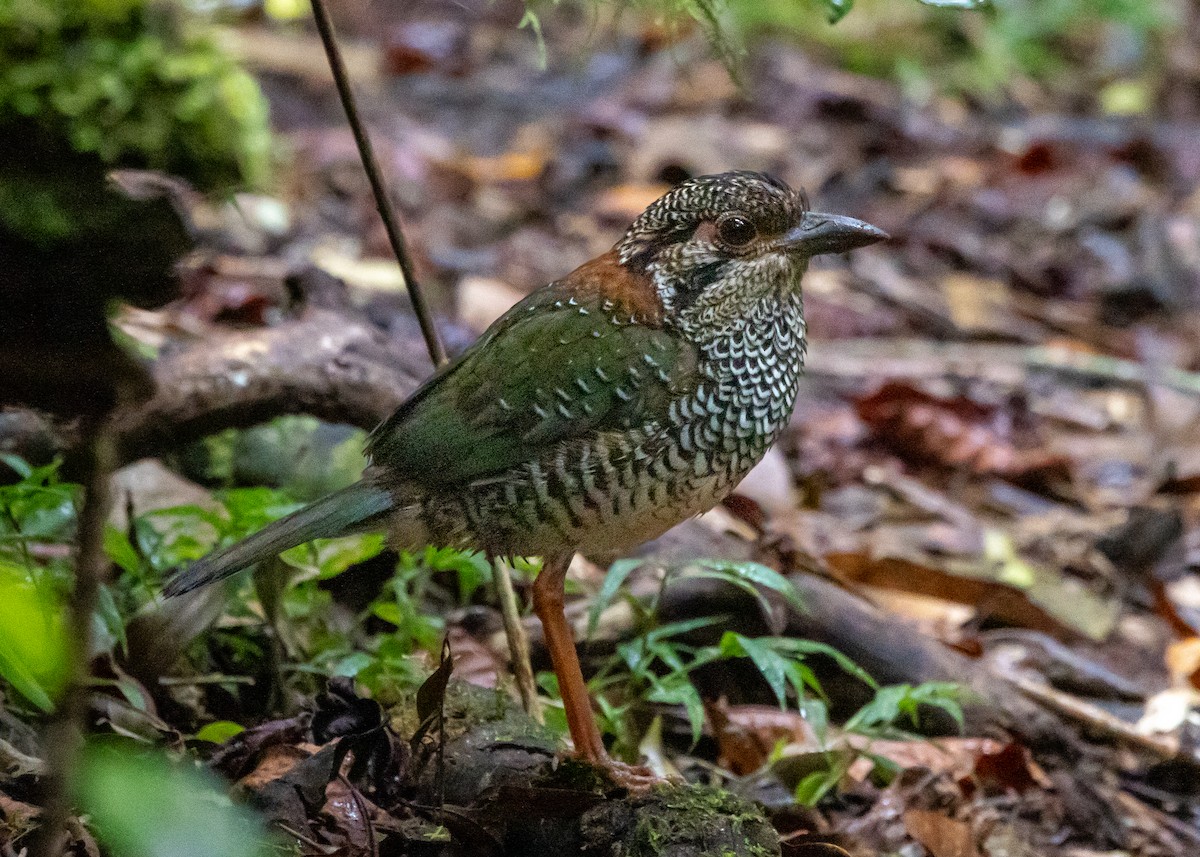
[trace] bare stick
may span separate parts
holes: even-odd
[[[392,247],[398,261],[431,358],[436,367],[442,365],[446,358],[421,290],[415,278],[413,267],[397,217],[385,188],[369,138],[361,122],[328,13],[322,0],[311,0],[317,25],[341,100],[354,136]],[[529,658],[529,643],[521,623],[507,569],[498,563],[492,563],[493,573],[520,695],[526,711],[540,722],[541,712]]]
[[[501,612],[516,684],[525,711],[538,723],[543,723],[544,719],[531,664],[529,636],[521,619],[516,596],[510,576],[510,569],[506,560],[500,557],[488,556]]]
[[[311,0],[316,24],[325,50],[338,92],[350,125],[367,175],[392,248],[398,262],[431,359],[436,367],[446,362],[446,356],[421,289],[416,278],[411,258],[401,229],[399,220],[389,197],[368,135],[361,121],[343,60],[337,44],[332,22],[322,0]]]
[[[82,734],[85,730],[88,708],[88,684],[93,618],[101,582],[108,568],[102,541],[109,504],[108,482],[115,458],[115,438],[106,419],[100,419],[87,430],[89,449],[83,504],[78,521],[75,586],[69,602],[69,681],[58,715],[44,734],[50,772],[42,825],[30,852],[37,857],[58,857],[64,850],[64,838],[74,780],[78,776]]]

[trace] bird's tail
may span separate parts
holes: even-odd
[[[318,538],[332,538],[357,532],[392,509],[393,500],[389,491],[367,481],[361,481],[311,504],[273,523],[241,541],[204,557],[167,582],[163,593],[170,598],[221,580],[254,564],[273,557],[290,548]]]

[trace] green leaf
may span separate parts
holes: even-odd
[[[651,643],[681,635],[700,628],[708,627],[728,621],[723,617],[715,616],[699,617],[665,624],[651,630],[645,636],[646,640]]]
[[[797,786],[794,792],[794,798],[799,805],[810,807],[815,806],[837,783],[840,777],[834,770],[813,772],[804,778]]]
[[[902,717],[907,717],[914,726],[918,725],[919,705],[929,705],[947,712],[962,728],[963,715],[960,699],[966,692],[960,685],[946,682],[928,682],[915,687],[908,684],[889,685],[878,689],[874,698],[851,717],[846,724],[847,731],[872,732],[891,725]]]
[[[721,651],[731,657],[749,657],[773,691],[782,710],[787,705],[787,664],[785,660],[760,641],[734,632],[726,632],[721,641],[720,646]]]
[[[373,663],[373,658],[365,652],[354,652],[337,661],[330,670],[332,675],[348,677],[354,677]]]
[[[829,657],[844,671],[863,682],[873,689],[880,687],[876,681],[860,666],[839,650],[827,644],[815,641],[788,637],[774,637],[772,645],[778,650],[795,656],[817,654]]]
[[[32,466],[21,457],[11,453],[0,453],[0,461],[6,465],[15,472],[24,481],[28,480],[33,472]]]
[[[824,745],[828,729],[828,706],[823,700],[810,698],[806,698],[799,701],[797,709],[803,718],[811,725],[818,740]]]
[[[911,690],[911,685],[902,684],[886,686],[879,689],[872,700],[857,711],[845,724],[847,731],[860,731],[893,723],[901,714],[903,701]]]
[[[853,0],[825,0],[825,4],[827,8],[827,16],[830,24],[836,24],[850,12],[853,6]]]
[[[589,611],[586,637],[590,638],[594,632],[600,616],[603,611],[611,602],[621,587],[632,572],[645,563],[639,559],[621,559],[611,565],[602,584],[600,591],[595,598]]]
[[[102,585],[98,588],[96,610],[93,616],[95,632],[94,646],[99,651],[107,651],[114,647],[120,647],[123,651],[127,645],[125,622],[110,586]]]
[[[760,563],[719,560],[703,560],[698,564],[708,573],[700,572],[697,576],[710,577],[726,580],[737,585],[749,584],[762,587],[777,593],[797,612],[803,613],[806,609],[803,600],[795,586],[785,577],[773,569]],[[764,608],[769,609],[764,600]]]
[[[231,738],[245,731],[245,727],[233,721],[219,720],[207,724],[198,731],[194,737],[198,740],[219,744],[223,744]]]
[[[352,566],[378,555],[385,548],[385,538],[381,532],[330,539],[320,539],[313,543],[316,552],[319,579],[326,580],[341,574]]]
[[[16,564],[0,563],[0,676],[37,707],[47,712],[54,710],[56,700],[64,688],[70,672],[67,628],[62,602],[48,586],[36,586]]]
[[[111,526],[105,527],[104,538],[104,549],[106,554],[116,565],[129,574],[136,574],[139,570],[141,565],[139,556],[131,541],[126,533]]]
[[[652,687],[646,699],[651,702],[684,706],[691,729],[693,745],[698,742],[702,734],[705,717],[704,706],[697,690],[684,674],[673,674],[664,679],[659,679],[654,676],[650,677]]]
[[[93,744],[86,749],[81,765],[78,802],[110,854],[152,857],[263,857],[270,852],[265,830],[247,808],[233,804],[226,795],[226,787],[215,777],[190,764],[173,764],[161,755],[144,753],[128,743],[111,745]]]

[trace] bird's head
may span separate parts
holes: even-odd
[[[740,171],[700,177],[683,182],[652,204],[636,219],[615,249],[622,266],[632,275],[648,277],[661,303],[664,319],[682,329],[711,328],[744,316],[759,300],[797,290],[809,259],[816,254],[845,252],[887,238],[882,230],[852,218],[809,211],[805,196],[780,181],[760,173]]]

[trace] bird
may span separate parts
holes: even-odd
[[[800,281],[813,255],[846,252],[887,238],[886,232],[855,218],[811,211],[805,194],[762,172],[734,171],[683,180],[646,208],[610,250],[525,297],[492,324],[471,347],[431,377],[368,436],[363,479],[199,560],[166,582],[165,595],[176,596],[221,579],[307,541],[381,529],[398,549],[431,545],[481,550],[494,557],[543,557],[542,568],[532,586],[533,610],[541,621],[576,756],[606,768],[618,782],[635,782],[638,775],[606,754],[564,610],[564,581],[573,554],[610,553],[635,547],[721,502],[767,451],[786,426],[797,398],[807,343]]]

